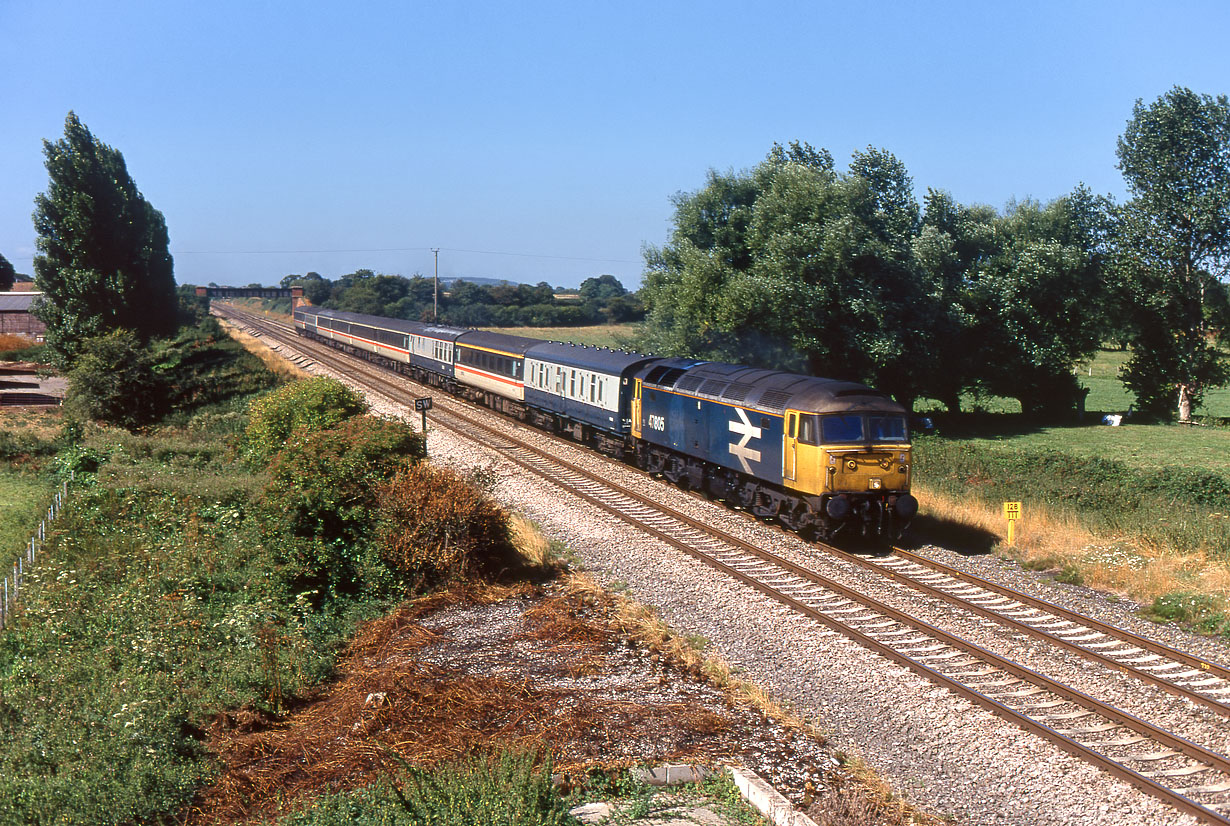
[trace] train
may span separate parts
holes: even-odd
[[[850,534],[893,542],[901,537],[918,511],[918,502],[911,493],[912,457],[908,411],[884,393],[859,383],[697,359],[657,356],[443,325],[303,306],[293,312],[296,332],[368,359],[430,386],[590,447],[678,485],[780,524],[806,537],[827,540]]]

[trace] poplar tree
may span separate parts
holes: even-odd
[[[64,137],[55,142],[44,141],[45,164],[50,177],[47,191],[36,196],[34,218],[39,254],[34,258],[35,282],[44,295],[34,312],[47,324],[46,341],[61,364],[72,363],[86,340],[119,329],[129,329],[141,339],[174,331],[177,323],[177,303],[167,229],[163,215],[147,202],[128,173],[121,152],[97,140],[72,111],[66,117]]]

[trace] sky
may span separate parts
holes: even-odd
[[[1230,94],[1230,4],[1223,2],[745,2],[600,1],[295,3],[264,0],[62,2],[58,0],[0,0],[0,252],[22,273],[34,272],[33,198],[48,187],[42,141],[59,139],[71,109],[101,142],[120,150],[142,194],[166,216],[178,283],[242,285],[315,270],[331,279],[364,267],[383,273],[433,275],[436,257],[441,277],[481,277],[568,287],[608,272],[633,289],[641,283],[643,249],[669,240],[674,195],[702,188],[708,170],[746,170],[761,161],[775,142],[803,141],[829,150],[843,169],[854,151],[872,146],[889,150],[906,165],[920,200],[929,188],[949,191],[959,202],[1003,206],[1027,198],[1049,202],[1083,183],[1099,194],[1126,198],[1114,148],[1137,100],[1151,102],[1176,85],[1212,95]]]

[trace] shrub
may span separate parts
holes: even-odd
[[[381,490],[376,545],[385,564],[411,582],[436,581],[462,575],[472,570],[494,573],[511,565],[514,555],[509,525],[505,512],[474,483],[463,478],[453,471],[420,464],[401,472]]]
[[[0,334],[0,361],[26,361],[43,363],[49,360],[46,346],[24,336],[12,334]]]
[[[262,462],[267,461],[278,453],[296,431],[313,432],[332,428],[347,419],[367,412],[369,407],[360,395],[335,379],[318,377],[289,384],[265,394],[252,403],[249,412],[249,421],[243,440],[243,448],[252,459]]]
[[[363,549],[376,515],[378,489],[401,469],[425,456],[425,440],[405,423],[363,415],[349,419],[334,428],[308,433],[299,430],[270,466],[271,478],[262,495],[262,508],[268,519],[274,522],[295,541],[287,542],[284,554],[292,565],[291,576],[304,584],[327,583],[336,590],[349,591],[364,584]]]
[[[12,431],[0,429],[0,460],[7,461],[23,456],[51,455],[57,450],[54,442],[43,440],[30,433],[21,431]]]
[[[277,377],[263,366],[259,358],[243,349],[241,345],[226,335],[215,318],[205,316],[194,325],[182,327],[174,338],[157,340],[150,344],[156,362],[155,369],[162,378],[166,395],[165,406],[184,421],[195,412],[207,406],[221,404],[238,397],[266,391],[277,384]]]
[[[143,346],[132,331],[121,329],[86,341],[67,376],[68,384],[65,405],[70,414],[130,429],[152,422],[157,413],[162,385],[154,369],[154,361],[148,349]]]

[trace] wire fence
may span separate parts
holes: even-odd
[[[0,594],[0,630],[8,628],[12,621],[14,612],[23,589],[26,570],[33,567],[46,542],[47,532],[50,525],[59,515],[67,498],[69,487],[70,480],[63,483],[60,490],[56,492],[52,502],[40,524],[17,560],[13,563],[11,571],[4,577]]]

